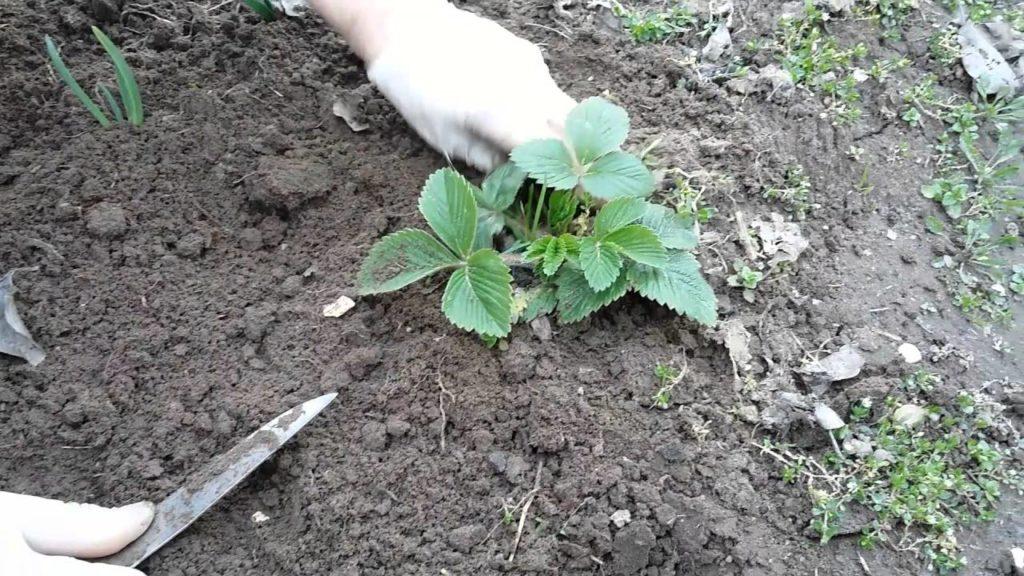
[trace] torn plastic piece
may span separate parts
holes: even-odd
[[[34,340],[21,319],[14,302],[14,295],[16,289],[13,283],[13,277],[14,273],[21,270],[12,270],[0,279],[0,306],[3,314],[0,318],[0,353],[11,355],[24,359],[32,366],[36,366],[44,360],[46,355],[42,349]]]

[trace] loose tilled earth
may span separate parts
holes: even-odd
[[[339,391],[338,401],[224,501],[141,567],[153,576],[270,574],[365,575],[396,574],[866,574],[919,574],[924,561],[885,546],[860,551],[855,537],[840,537],[823,548],[806,532],[811,510],[804,487],[783,483],[777,465],[750,444],[765,432],[740,416],[766,409],[775,391],[804,391],[793,372],[807,353],[856,341],[868,359],[859,378],[832,386],[824,398],[842,414],[852,399],[882,395],[909,371],[886,333],[919,345],[928,369],[944,375],[946,394],[1021,374],[1022,330],[1010,328],[986,334],[960,315],[929,265],[942,240],[924,233],[923,218],[940,210],[917,192],[933,173],[923,162],[935,137],[880,113],[891,96],[880,86],[865,88],[865,117],[850,127],[833,127],[820,98],[801,88],[783,96],[760,87],[742,95],[681,62],[681,45],[701,46],[700,39],[641,45],[579,3],[560,17],[548,2],[488,0],[463,4],[543,46],[556,80],[575,98],[606,94],[630,111],[636,148],[657,137],[660,162],[714,183],[705,197],[719,212],[704,229],[725,238],[699,255],[719,298],[722,319],[739,319],[752,334],[754,390],[736,383],[727,351],[711,332],[633,296],[542,341],[529,326],[517,327],[502,351],[450,326],[439,310],[439,280],[394,295],[362,299],[342,318],[322,318],[321,306],[354,291],[355,272],[371,244],[388,231],[421,224],[415,201],[424,178],[446,161],[423,144],[368,82],[356,57],[314,16],[265,23],[235,3],[20,0],[0,3],[0,269],[39,267],[16,275],[22,316],[49,356],[37,369],[11,357],[0,357],[0,489],[106,504],[163,498],[204,463],[283,410],[322,393]],[[761,194],[798,161],[811,179],[813,208],[800,226],[811,245],[788,274],[774,274],[751,305],[725,283],[725,264],[740,256],[732,214],[766,218],[784,208]],[[88,29],[98,22],[124,50],[139,79],[148,118],[142,129],[100,129],[46,66],[42,35],[55,37],[70,67],[87,87],[114,74]],[[976,526],[961,536],[972,574],[1001,574],[1007,548],[1024,543],[1023,503],[1010,494],[997,521]],[[969,78],[928,61],[923,35],[883,45],[871,23],[853,20],[835,25],[835,32],[913,61],[906,74],[932,70],[968,93]],[[735,7],[734,44],[770,35],[782,5],[741,0]],[[667,410],[650,409],[658,361],[688,366]],[[330,112],[333,100],[346,89],[362,96],[369,129],[356,134]],[[520,514],[503,524],[502,504],[520,501],[537,487],[514,562],[508,563]],[[827,435],[797,418],[781,438],[813,451],[827,447]],[[1020,425],[1022,396],[1006,383],[995,390]],[[630,510],[633,522],[620,529],[608,520],[615,510]],[[870,169],[872,192],[855,189],[865,167]],[[755,70],[773,61],[766,53],[749,62]],[[865,149],[858,162],[846,154],[852,144]],[[1015,353],[994,350],[996,335]]]

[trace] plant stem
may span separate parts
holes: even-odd
[[[525,260],[521,254],[517,253],[501,253],[500,256],[503,262],[509,267],[528,268],[532,268],[533,264]]]
[[[547,186],[542,186],[539,198],[535,208],[533,220],[532,232],[535,233],[538,228],[539,224],[540,217],[544,203],[547,190]]]

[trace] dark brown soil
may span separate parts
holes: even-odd
[[[555,326],[555,340],[542,343],[526,325],[515,329],[506,351],[492,350],[449,325],[439,310],[438,282],[423,283],[393,296],[363,299],[342,319],[322,318],[320,308],[343,294],[353,295],[356,269],[371,243],[387,232],[421,223],[415,205],[420,184],[445,161],[422,143],[381,96],[368,88],[360,64],[315,17],[263,23],[231,3],[21,0],[0,5],[0,271],[38,265],[39,271],[17,275],[22,316],[50,356],[36,369],[10,357],[0,357],[0,489],[105,504],[164,498],[207,461],[285,409],[325,392],[338,391],[339,399],[244,485],[141,567],[153,576],[273,574],[331,575],[438,574],[865,574],[860,558],[874,575],[920,573],[922,560],[884,548],[862,552],[852,537],[821,547],[805,533],[811,510],[803,488],[782,483],[777,466],[749,445],[764,432],[737,417],[741,406],[765,408],[775,391],[801,389],[792,372],[806,351],[857,341],[869,356],[862,376],[827,393],[833,406],[894,386],[905,371],[884,331],[928,349],[950,347],[974,359],[966,370],[955,353],[929,365],[954,389],[973,389],[998,378],[1020,378],[1024,334],[1018,329],[985,334],[959,315],[929,265],[941,240],[923,235],[922,217],[937,212],[917,191],[931,171],[920,163],[934,137],[878,114],[893,95],[878,86],[867,88],[864,119],[854,128],[833,128],[818,97],[799,90],[788,98],[741,95],[678,64],[679,44],[638,46],[577,4],[563,26],[547,3],[489,0],[470,5],[544,47],[558,82],[576,98],[608,92],[632,113],[635,145],[658,136],[664,165],[733,179],[708,193],[719,214],[708,229],[733,235],[732,214],[765,215],[784,208],[761,197],[765,186],[781,181],[788,165],[800,161],[812,180],[814,207],[801,227],[812,244],[792,272],[760,287],[754,305],[726,286],[724,264],[743,252],[731,238],[701,251],[724,318],[738,318],[753,334],[755,390],[735,384],[728,353],[712,335],[654,305],[630,297],[576,326]],[[101,129],[57,82],[45,62],[42,35],[53,35],[83,86],[114,75],[88,28],[98,21],[123,48],[141,84],[148,119],[142,129]],[[1009,500],[1001,518],[962,536],[973,574],[997,574],[1006,549],[1024,543],[1020,500]],[[689,370],[667,411],[649,409],[655,363],[685,360]],[[735,45],[769,34],[780,6],[740,0]],[[350,88],[365,91],[369,130],[355,135],[329,111],[336,93]],[[910,53],[916,75],[930,67],[920,42],[881,47],[870,25],[860,21],[837,30],[868,41],[874,51]],[[517,526],[502,523],[502,503],[517,502],[538,487],[515,560],[508,562]],[[797,421],[786,438],[812,449],[825,448],[826,437]],[[615,510],[630,510],[633,521],[621,530],[608,520]],[[874,189],[869,195],[854,189],[866,166]],[[993,333],[1018,352],[994,351]],[[852,144],[865,149],[858,164],[847,155]],[[922,314],[924,302],[935,303],[939,314]],[[250,517],[259,510],[270,519],[257,525]],[[893,154],[905,141],[908,160]]]

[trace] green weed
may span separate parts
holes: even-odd
[[[998,407],[980,402],[971,394],[961,393],[949,409],[933,405],[918,408],[890,395],[879,407],[864,399],[851,404],[848,427],[841,429],[846,453],[843,458],[830,451],[821,460],[766,439],[757,446],[782,464],[781,479],[790,484],[804,478],[811,497],[811,527],[819,536],[821,544],[826,544],[838,534],[841,519],[855,506],[871,511],[873,518],[861,531],[859,544],[867,550],[884,543],[896,549],[922,553],[930,569],[945,574],[964,566],[965,560],[955,535],[970,523],[994,519],[1002,485],[1021,491],[1024,487],[1024,477],[1007,463],[1010,454],[997,446],[986,434],[999,417]],[[905,379],[906,389],[919,392],[935,384],[932,376],[919,371]],[[916,413],[924,415],[923,419],[907,416]]]
[[[659,388],[652,397],[652,408],[667,409],[671,406],[671,394],[674,387],[682,377],[683,372],[677,369],[670,364],[658,363],[655,367],[654,374],[658,382]]]
[[[810,206],[810,200],[811,184],[801,165],[794,165],[787,169],[785,180],[781,185],[769,187],[764,191],[763,195],[766,199],[780,201],[799,219],[805,218]]]
[[[763,273],[750,267],[742,260],[738,260],[733,263],[734,273],[727,278],[727,282],[729,286],[741,288],[752,291],[757,289],[758,285],[764,278]]]
[[[244,3],[264,20],[268,22],[276,20],[276,12],[273,6],[269,0],[243,0]]]
[[[952,225],[947,228],[934,220],[925,222],[931,232],[947,234],[959,251],[935,260],[934,267],[950,271],[947,279],[955,305],[977,323],[1006,323],[1012,318],[1010,302],[1017,294],[1009,289],[1013,265],[1001,256],[1004,248],[1019,245],[1018,226],[1001,226],[999,222],[1020,220],[1024,215],[1024,202],[1016,181],[1024,165],[1021,154],[1024,142],[1014,136],[1014,127],[1024,121],[1024,96],[1013,99],[1000,97],[989,99],[979,94],[975,101],[941,100],[935,96],[934,78],[927,78],[905,94],[905,101],[914,109],[942,123],[945,128],[935,147],[938,177],[921,188],[922,195],[941,204]]]
[[[858,105],[861,98],[853,72],[854,64],[867,57],[867,47],[862,43],[849,47],[841,47],[835,38],[826,33],[824,26],[828,15],[809,1],[805,6],[803,15],[798,18],[786,18],[782,20],[776,46],[783,68],[787,70],[796,84],[801,84],[829,96],[831,112],[835,115],[837,124],[849,124],[859,119],[862,113]]]
[[[958,41],[956,27],[948,26],[943,29],[930,35],[928,41],[930,55],[940,64],[944,66],[950,66],[959,62],[962,55],[961,48]]]
[[[622,19],[623,25],[637,43],[663,42],[673,39],[682,34],[693,30],[697,23],[697,18],[689,8],[684,5],[677,5],[662,11],[651,11],[628,8],[616,1],[613,5],[613,13]]]

